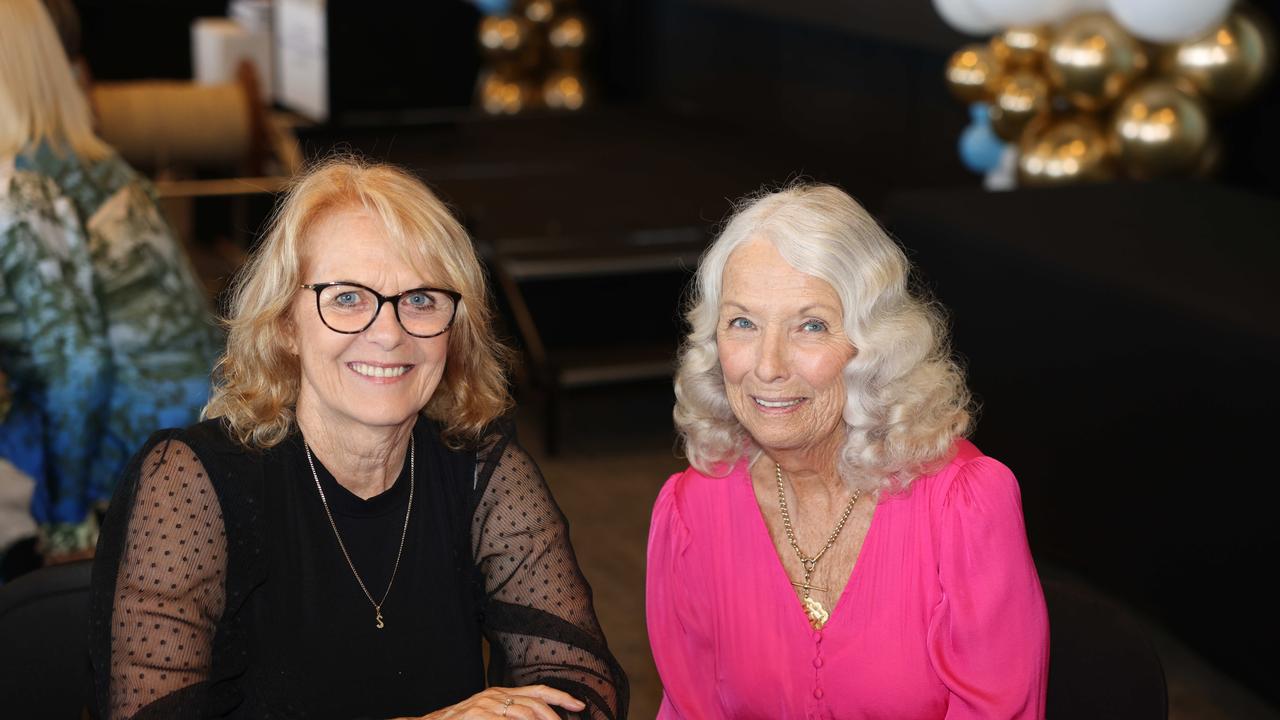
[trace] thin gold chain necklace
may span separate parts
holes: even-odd
[[[409,452],[410,458],[410,487],[409,496],[402,533],[392,573],[387,586],[380,600],[375,601],[355,567],[343,541],[335,522],[316,471],[309,445],[304,440],[304,451],[327,517],[335,535],[340,549],[359,586],[375,609],[375,625],[378,630],[384,628],[384,618],[380,610],[387,597],[396,576],[405,544],[410,513],[412,509],[416,474],[414,444],[411,435]]]
[[[844,527],[861,494],[861,489],[854,492],[823,548],[810,558],[800,548],[795,536],[786,500],[781,465],[775,462],[775,472],[779,505],[787,539],[804,569],[804,577],[803,582],[792,581],[792,585],[803,590],[802,605],[813,629],[821,629],[829,619],[829,613],[817,599],[811,597],[811,590],[827,591],[827,589],[812,585],[811,581],[817,563],[834,544]]]

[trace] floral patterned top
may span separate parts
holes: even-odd
[[[205,297],[180,244],[160,214],[151,186],[116,155],[91,164],[43,145],[14,157],[0,158],[0,368],[7,376],[11,406],[0,420],[0,455],[37,481],[32,510],[48,552],[68,552],[91,547],[96,541],[95,510],[108,500],[127,461],[156,428],[192,423],[207,399],[211,366],[221,347],[221,336],[209,313]]]

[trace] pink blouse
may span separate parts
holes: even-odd
[[[655,504],[648,547],[647,616],[650,643],[665,690],[658,718],[720,718],[749,719],[818,718],[906,720],[1044,718],[1049,631],[1043,595],[1027,543],[1017,482],[1009,469],[961,439],[955,457],[941,472],[917,479],[904,494],[882,496],[849,581],[823,630],[812,630],[779,559],[758,506],[745,461],[724,478],[711,478],[691,469],[668,479]]]

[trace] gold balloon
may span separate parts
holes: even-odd
[[[478,40],[492,67],[509,77],[534,69],[541,61],[540,37],[532,23],[520,16],[495,15],[483,17],[480,25]]]
[[[539,95],[529,84],[505,78],[496,73],[488,72],[480,78],[478,92],[480,105],[485,112],[491,115],[515,115],[537,105]]]
[[[572,14],[567,14],[557,18],[549,30],[549,40],[551,45],[557,48],[580,49],[585,43],[587,34],[586,25],[580,16]]]
[[[1060,118],[1042,117],[1027,128],[1021,139],[1018,163],[1019,181],[1026,185],[1058,185],[1103,181],[1113,178],[1113,174],[1105,135],[1091,116],[1082,114]]]
[[[544,23],[550,20],[555,12],[555,3],[551,0],[527,0],[523,6],[523,12],[526,18],[531,21],[537,23]]]
[[[1051,39],[1051,35],[1047,26],[1018,26],[1010,27],[993,37],[990,44],[994,56],[1002,66],[1008,69],[1016,67],[1031,67],[1038,66],[1046,55]]]
[[[1094,111],[1108,106],[1120,97],[1146,69],[1148,61],[1144,46],[1130,35],[1106,13],[1089,13],[1072,18],[1059,28],[1050,44],[1046,58],[1046,70],[1053,84],[1074,105],[1082,110]]]
[[[1171,46],[1162,58],[1162,69],[1167,73],[1181,78],[1190,83],[1197,92],[1213,104],[1227,106],[1236,104],[1246,99],[1265,83],[1276,61],[1275,37],[1265,19],[1253,11],[1243,10],[1232,13],[1217,27],[1199,37]]]
[[[517,52],[528,44],[531,31],[529,23],[521,18],[504,15],[489,15],[482,19],[479,29],[479,43],[486,52],[500,54]]]
[[[988,46],[979,44],[971,44],[963,47],[951,56],[948,62],[945,75],[949,88],[956,97],[966,103],[984,100],[989,97],[991,87],[999,76],[999,66]]]
[[[575,111],[580,109],[585,105],[586,99],[585,89],[581,80],[575,73],[567,72],[557,72],[550,75],[543,84],[543,100],[546,106],[550,109]]]
[[[581,65],[581,56],[588,39],[588,29],[583,19],[576,14],[568,13],[556,17],[548,27],[547,39],[560,67],[566,69],[575,69]]]
[[[1027,70],[1020,70],[998,80],[989,110],[990,123],[996,135],[1005,141],[1016,141],[1030,122],[1048,111],[1050,103],[1049,87],[1047,81],[1037,73]]]
[[[1117,107],[1111,126],[1111,140],[1123,165],[1132,177],[1143,178],[1189,174],[1195,169],[1210,139],[1210,122],[1202,101],[1181,89],[1172,81],[1155,79],[1137,88]]]

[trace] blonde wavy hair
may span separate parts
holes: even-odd
[[[73,73],[61,41],[46,9],[40,0],[0,0],[0,157],[21,153],[44,142],[57,152],[70,150],[83,160],[100,160],[112,152],[95,134],[89,105]]]
[[[675,381],[676,403],[673,417],[691,465],[707,475],[725,475],[739,458],[760,451],[730,409],[718,354],[717,335],[723,271],[734,249],[758,237],[771,242],[791,267],[829,283],[842,301],[844,330],[858,351],[843,371],[847,395],[842,415],[847,434],[837,465],[842,478],[853,487],[868,490],[905,490],[916,477],[938,469],[949,457],[954,442],[970,429],[970,397],[961,370],[952,358],[942,309],[909,289],[910,264],[902,251],[854,199],[833,186],[796,184],[779,191],[767,191],[744,199],[701,259],[685,315],[690,329],[682,346]]]
[[[361,208],[379,219],[404,262],[464,296],[449,334],[446,364],[441,382],[422,413],[441,423],[444,442],[455,449],[476,441],[485,427],[512,407],[505,374],[512,353],[493,335],[491,302],[485,276],[468,235],[446,207],[426,186],[402,169],[348,157],[334,157],[315,166],[296,179],[272,219],[270,229],[233,284],[230,306],[227,349],[215,368],[213,394],[203,413],[204,418],[222,417],[243,446],[267,449],[283,440],[292,429],[300,382],[300,365],[288,345],[289,313],[298,290],[309,231],[327,212],[345,208]]]

